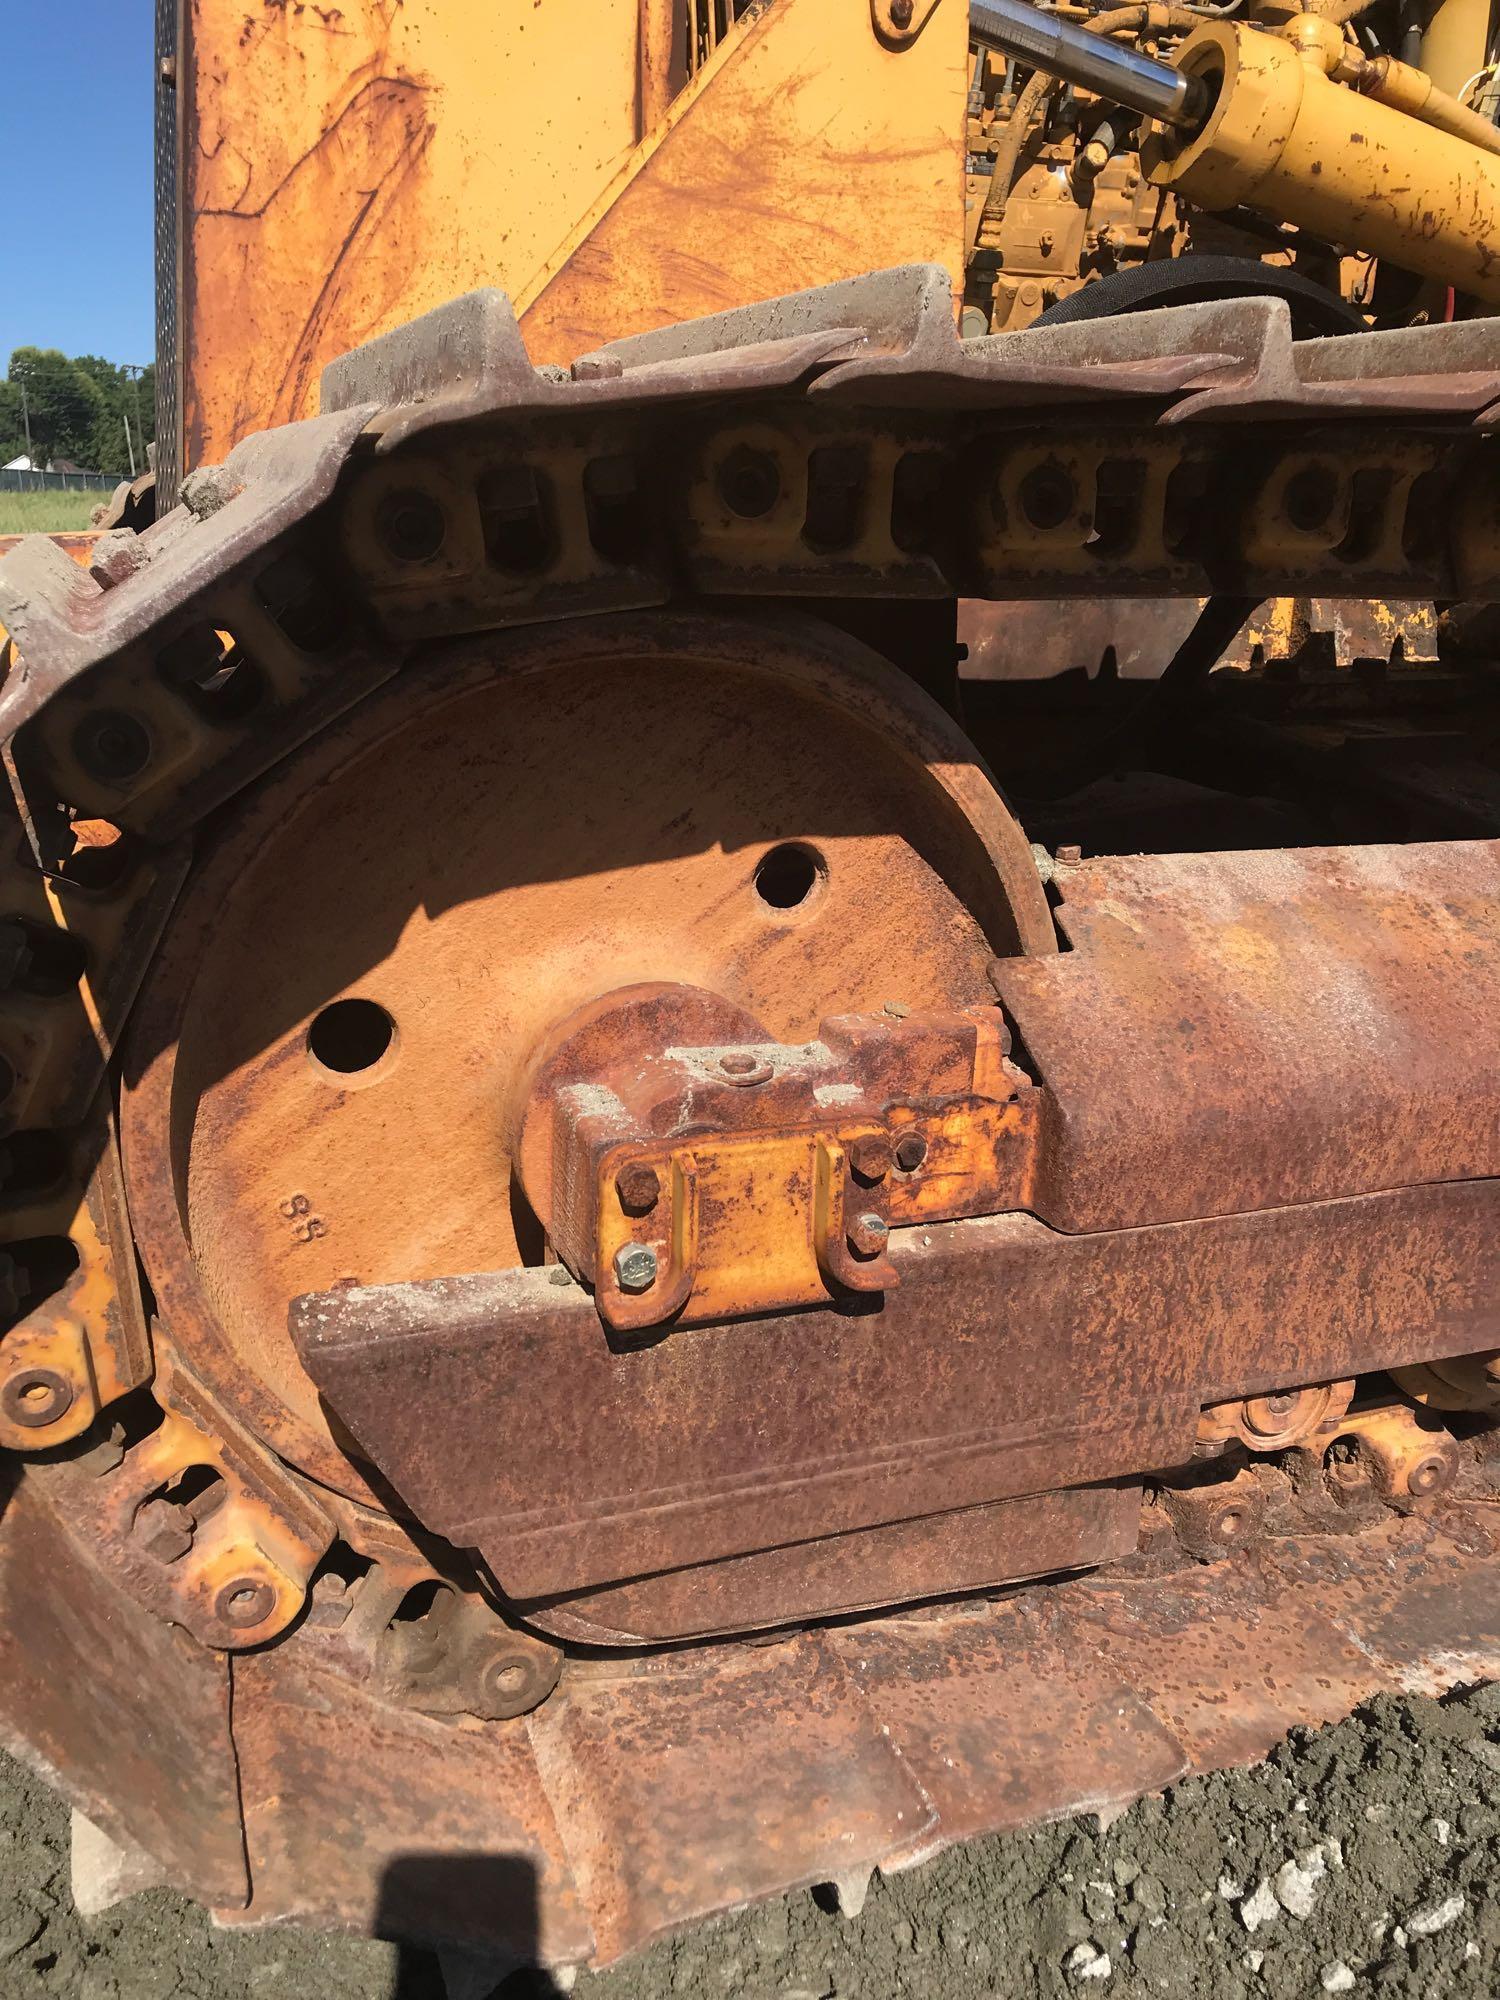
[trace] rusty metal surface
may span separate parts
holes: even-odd
[[[1477,841],[1199,856],[1119,857],[1060,869],[1061,922],[1073,948],[1045,964],[1012,961],[996,967],[996,988],[1045,1096],[1037,1212],[1061,1230],[1108,1229],[1386,1187],[1500,1174],[1500,1046],[1492,1030],[1500,1004],[1500,843]]]
[[[818,1636],[810,1634],[761,1648],[711,1649],[577,1674],[561,1697],[529,1722],[540,1768],[564,1824],[575,1830],[575,1864],[603,1963],[639,1947],[694,1912],[727,1908],[772,1892],[826,1878],[835,1857],[838,1872],[853,1873],[928,1837],[936,1824],[932,1806],[888,1742],[852,1672]]]
[[[844,1664],[933,1808],[936,1823],[882,1865],[899,1867],[924,1858],[937,1848],[992,1830],[1009,1830],[1079,1811],[1116,1812],[1145,1790],[1156,1790],[1184,1775],[1189,1758],[1150,1706],[1152,1683],[1115,1667],[1104,1653],[1079,1646],[1066,1616],[1054,1616],[1051,1592],[1030,1591],[995,1604],[947,1607],[828,1633],[823,1641]]]
[[[618,988],[557,1022],[532,1065],[515,1157],[526,1195],[560,1261],[591,1288],[603,1319],[618,1332],[723,1320],[859,1292],[886,1292],[900,1281],[883,1248],[892,1228],[1026,1206],[1034,1156],[1037,1094],[1005,1056],[1004,1030],[994,1007],[838,1015],[820,1024],[817,1038],[791,1047],[775,1040],[744,1010],[698,988],[657,982]]]
[[[862,1530],[645,1577],[528,1607],[527,1620],[565,1640],[595,1645],[750,1631],[797,1620],[847,1615],[920,1598],[963,1594],[1011,1581],[1118,1559],[1135,1551],[1140,1488],[1126,1482],[1029,1497]]]
[[[551,627],[472,647],[402,681],[282,769],[203,863],[165,943],[137,1022],[125,1085],[125,1139],[134,1223],[162,1312],[192,1369],[273,1448],[336,1488],[360,1483],[285,1335],[289,1300],[353,1277],[374,1284],[522,1261],[526,1218],[512,1199],[509,1160],[533,1051],[582,996],[623,980],[675,978],[712,986],[789,1042],[808,1039],[833,1005],[972,1005],[987,999],[990,951],[1053,943],[1043,890],[1020,831],[952,723],[883,662],[838,635],[796,622],[652,617]],[[377,1064],[345,1076],[308,1055],[311,1027],[332,1001],[374,1002],[393,1022],[393,1045]],[[781,911],[757,892],[756,871],[791,839],[821,856],[822,876],[803,904]]]
[[[611,1347],[587,1294],[543,1268],[448,1276],[544,1254],[505,1170],[521,1067],[540,1030],[608,978],[719,983],[780,1041],[809,1036],[832,1005],[980,1001],[991,950],[1052,951],[1050,920],[1021,835],[966,744],[893,689],[780,623],[611,619],[447,651],[346,724],[328,727],[433,640],[700,590],[841,597],[1099,590],[1375,586],[1483,595],[1494,572],[1493,359],[1464,328],[1302,357],[1274,309],[1152,315],[1102,339],[958,344],[943,279],[918,269],[583,357],[567,383],[531,372],[494,301],[370,360],[375,398],[246,445],[143,537],[111,537],[88,576],[31,543],[0,563],[0,609],[26,626],[4,693],[29,860],[62,877],[79,824],[155,841],[184,831],[319,731],[213,851],[127,1062],[133,1206],[160,1311],[207,1381],[191,1427],[284,1484],[304,1532],[265,1626],[293,1617],[327,1533],[363,1534],[265,1447],[365,1497],[360,1447],[434,1532],[484,1550],[512,1596],[588,1596],[655,1629],[711,1630],[724,1614],[693,1569],[737,1562],[757,1619],[806,1618],[849,1603],[846,1533],[906,1584],[1017,1573],[1016,1508],[1036,1527],[1023,1563],[1086,1561],[1124,1542],[1123,1500],[1050,1495],[1188,1462],[1202,1405],[1500,1346],[1493,1117],[1494,852],[1457,846],[1330,862],[1291,913],[1231,872],[1194,883],[1222,951],[1198,994],[1229,1106],[1260,1105],[1260,1150],[1231,1159],[1181,1023],[1194,1018],[1144,946],[1112,973],[1117,1010],[1156,994],[1155,1038],[1094,1034],[1094,1084],[1116,1128],[1110,1187],[1078,1149],[1069,1037],[1028,1049],[1054,1099],[1052,1217],[1110,1212],[1131,1225],[1069,1236],[1023,1214],[906,1229],[890,1295]],[[946,1837],[914,1760],[952,1755],[956,1695],[899,1672],[911,1768],[827,1636],[568,1672],[531,1723],[476,1725],[446,1684],[437,1721],[423,1665],[384,1637],[342,1665],[314,1617],[243,1659],[243,1742],[257,1915],[410,1927],[476,1882],[433,1850],[544,1866],[536,1949],[561,1959],[615,1954],[677,1922],[796,1881],[926,1851]],[[1334,1629],[1376,1628],[1371,1673],[1433,1675],[1493,1657],[1491,1541],[1429,1520],[1372,1576],[1348,1541],[1305,1558]],[[966,1737],[954,1825],[1066,1811],[1102,1763],[1111,1799],[1177,1765],[1152,1698],[1108,1658],[1092,1686],[1082,1639],[1056,1771]],[[171,1415],[68,1495],[75,1523],[105,1517],[112,1480],[143,1558],[172,1567],[211,1519],[171,1483],[198,1449]],[[16,1670],[84,1799],[116,1770],[162,1845],[157,1784],[95,1732],[139,1727],[129,1673],[88,1721],[61,1720],[32,1655]],[[768,844],[849,837],[850,892],[825,940],[748,902]],[[410,933],[389,1036],[367,1079],[319,1057],[311,1029],[331,997],[385,1001]],[[143,1676],[202,1610],[123,1553],[124,1518],[109,1525],[125,1638],[154,1605]],[[1352,1433],[1396,1505],[1423,1508],[1422,1464],[1453,1455],[1382,1421]],[[390,1845],[346,1856],[317,1908],[310,1885],[351,1764]],[[1004,1712],[1004,1681],[953,1639],[1004,1745],[1033,1735],[1054,1651]],[[1294,1206],[1146,1227],[1160,1157],[1169,1208],[1200,1192]],[[59,1657],[101,1653],[104,1596],[51,1609]],[[1271,958],[1336,1020],[1301,1056]],[[1154,899],[1112,881],[1088,920],[1148,935]],[[120,897],[102,957],[128,988],[148,948]],[[113,1047],[115,1016],[56,1067],[87,1099]],[[1223,495],[1202,560],[1172,524],[1206,478]],[[223,1759],[212,1745],[194,1794],[218,1861]],[[67,1554],[38,1536],[8,1578],[21,1603]],[[1156,894],[1154,920],[1196,968],[1186,895]],[[1307,1693],[1295,1660],[1243,1735]],[[323,1409],[283,1327],[295,1294],[302,1347],[336,1414]],[[1327,506],[1311,528],[1288,497],[1313,472]],[[1351,941],[1328,911],[1351,882],[1364,899]],[[571,703],[539,669],[565,660],[587,686]],[[476,340],[449,399],[443,341]],[[73,976],[63,1008],[93,1026],[89,984]],[[1412,1074],[1358,1063],[1361,1032]],[[1246,419],[1320,411],[1321,433]],[[1058,968],[1103,963],[1080,930]],[[1277,1111],[1292,1142],[1279,1166],[1264,1133]],[[577,1892],[553,1868],[561,1813]],[[240,934],[219,959],[203,945],[233,914]],[[516,756],[525,704],[543,762]],[[427,1763],[444,1789],[434,1806],[411,1777]],[[1257,1028],[1239,988],[1277,1001]],[[496,1825],[495,1784],[525,1808]],[[1171,1688],[1197,1665],[1188,1627]],[[489,932],[496,870],[511,907]],[[1442,1036],[1470,1097],[1431,1053]],[[735,801],[707,824],[701,789]],[[628,893],[661,864],[644,912]]]
[[[258,1446],[158,1342],[154,1391],[163,1419],[74,1499],[82,1523],[141,1602],[163,1620],[179,1624],[202,1644],[224,1651],[262,1644],[280,1635],[302,1611],[311,1573],[334,1539],[334,1524],[310,1491]]]
[[[248,1924],[289,1921],[443,1943],[506,1946],[525,1962],[571,1963],[591,1954],[590,1921],[523,1721],[485,1725],[441,1721],[393,1707],[347,1675],[327,1671],[311,1634],[235,1661],[234,1746],[238,1760],[252,1892],[247,1908],[219,1919]]]
[[[110,1836],[153,1856],[168,1883],[204,1901],[229,1906],[242,1905],[248,1892],[233,1752],[229,1734],[229,1681],[226,1663],[138,1601],[78,1512],[77,1496],[95,1477],[87,1462],[22,1469],[11,1460],[0,1467],[0,1742],[32,1764]]]
[[[1063,327],[963,344],[955,338],[947,273],[914,266],[729,314],[588,356],[566,383],[531,370],[503,301],[480,301],[401,336],[400,354],[351,362],[336,402],[366,374],[374,391],[428,395],[382,417],[384,455],[349,467],[337,530],[391,641],[663,600],[685,567],[700,587],[745,594],[1096,595],[1102,587],[1193,595],[1249,565],[1268,582],[1336,594],[1485,595],[1494,562],[1486,483],[1465,473],[1477,403],[1417,432],[1389,421],[1394,412],[1430,416],[1415,385],[1452,362],[1454,384],[1473,380],[1472,355],[1446,326],[1345,340],[1366,358],[1292,356],[1284,306],[1259,301],[1131,316],[1099,332]],[[362,403],[241,444],[224,468],[193,475],[184,506],[112,551],[109,575],[88,577],[42,537],[0,561],[0,606],[24,657],[0,698],[0,722],[14,728],[48,706],[18,746],[28,794],[154,831],[194,820],[394,670],[395,659],[365,647],[330,570],[318,513],[376,408]],[[1351,412],[1382,410],[1380,434],[1352,423],[1326,439],[1262,433],[1248,456],[1233,426],[1159,421],[1233,412],[1225,366],[1264,372],[1321,365]],[[205,716],[201,684],[183,684],[175,648],[222,630],[265,682],[252,728],[226,708]],[[1037,437],[1007,429],[976,439],[965,404],[1008,411],[1102,398],[1135,403],[1140,429]],[[725,464],[745,448],[749,396],[806,387],[787,409],[763,402],[750,433],[782,496],[762,520],[734,514],[719,489]],[[858,533],[808,534],[808,511],[829,450],[854,438],[861,460]],[[115,738],[108,769],[80,748],[89,670],[116,655],[111,693],[130,720],[128,756]],[[397,556],[378,540],[383,505],[414,500],[449,542],[435,571],[430,551]],[[733,389],[744,396],[704,434],[665,434],[662,413],[685,398]],[[487,543],[517,508],[543,546],[516,566]],[[420,458],[419,431],[472,420],[448,472]],[[1196,512],[1188,539],[1173,521],[1190,489],[1219,475],[1233,504]],[[522,452],[476,423],[486,413],[541,426]],[[1303,474],[1326,485],[1316,522],[1293,505]],[[478,503],[490,472],[520,501]],[[1059,488],[1035,514],[1035,475]],[[937,477],[944,509],[919,498]],[[454,393],[427,393],[452,367]]]
[[[320,1295],[294,1308],[293,1333],[308,1372],[407,1504],[456,1544],[483,1547],[506,1591],[521,1600],[864,1525],[1187,1462],[1202,1404],[1400,1364],[1410,1356],[1476,1352],[1496,1345],[1497,1182],[1458,1183],[1179,1225],[1064,1237],[1021,1215],[906,1231],[892,1249],[903,1283],[872,1310],[814,1312],[668,1336],[638,1350],[612,1352],[588,1296],[539,1270]],[[832,1436],[822,1413],[836,1406],[841,1420]]]
[[[236,1740],[245,1766],[256,1893],[244,1920],[404,1926],[413,1934],[607,1965],[677,1927],[801,1883],[838,1878],[856,1890],[869,1868],[897,1871],[958,1840],[1083,1811],[1112,1812],[1183,1774],[1260,1758],[1295,1724],[1336,1719],[1378,1691],[1442,1689],[1500,1671],[1500,1560],[1490,1509],[1469,1499],[1375,1520],[1355,1534],[1278,1536],[1209,1565],[1143,1558],[1122,1570],[790,1637],[768,1646],[711,1646],[632,1663],[571,1663],[557,1696],[532,1718],[475,1732],[397,1716],[326,1673],[305,1634],[236,1664]],[[354,1785],[375,1838],[325,1853],[321,1818],[345,1812]]]
[[[101,1109],[77,1142],[74,1159],[32,1146],[31,1158],[38,1161],[30,1188],[12,1189],[11,1240],[22,1247],[5,1259],[6,1290],[22,1307],[0,1335],[0,1449],[41,1450],[72,1442],[91,1428],[102,1408],[151,1377],[152,1359],[112,1130]],[[77,1265],[51,1290],[48,1284],[48,1244],[68,1243]],[[87,1161],[85,1195],[75,1210],[66,1180]],[[19,1153],[24,1169],[27,1153],[24,1139]]]

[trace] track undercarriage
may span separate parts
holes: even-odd
[[[1434,1688],[1496,1672],[1500,870],[1489,668],[1456,644],[1432,674],[1245,679],[1209,671],[1267,595],[1492,601],[1498,368],[1479,322],[1293,344],[1280,301],[1243,301],[960,343],[943,274],[911,268],[616,344],[561,370],[533,371],[502,299],[478,294],[334,364],[318,419],[247,440],[149,531],[101,540],[88,577],[42,542],[0,564],[0,610],[17,648],[0,700],[17,821],[6,870],[3,1165],[12,1325],[0,1341],[0,1725],[131,1858],[237,1921],[340,1923],[568,1964],[611,1961],[678,1923],[805,1881],[862,1882],[978,1831],[1121,1802],[1393,1686]],[[1164,677],[1115,711],[1092,683],[1059,726],[959,678],[954,605],[1107,593],[1203,600]],[[1034,851],[1033,816],[1083,826],[1079,785],[1143,768],[1199,787],[1217,835],[1202,853]],[[1028,726],[1069,780],[1039,791]],[[1026,802],[1025,831],[975,744]]]

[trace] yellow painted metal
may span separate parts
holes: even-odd
[[[1384,55],[1360,63],[1356,80],[1361,92],[1489,153],[1500,155],[1500,129],[1479,113],[1437,88],[1432,79],[1423,71]]]
[[[1440,0],[1427,23],[1422,42],[1422,65],[1438,88],[1455,96],[1487,61],[1491,30],[1492,0]]]
[[[936,258],[961,278],[966,15],[963,0],[941,0],[919,40],[899,52],[879,42],[867,0],[775,0],[729,33],[684,91],[687,0],[346,0],[336,9],[272,0],[189,0],[178,77],[182,161],[179,316],[186,466],[218,459],[247,431],[311,414],[324,362],[472,287],[497,284],[530,308],[528,334],[537,360],[565,360],[614,336],[891,264]]]
[[[1500,234],[1500,159],[1393,106],[1357,93],[1328,77],[1319,48],[1302,53],[1286,38],[1222,21],[1198,29],[1177,52],[1176,65],[1208,83],[1216,98],[1204,127],[1186,137],[1155,127],[1141,150],[1150,180],[1209,210],[1244,206],[1491,300],[1500,303],[1500,263],[1493,251]]]
[[[343,0],[340,8],[283,5],[279,0],[191,0],[178,73],[183,145],[180,332],[185,358],[186,465],[219,459],[244,432],[312,413],[321,365],[335,355],[480,283],[518,287],[539,267],[638,140],[639,0]]]
[[[890,49],[874,33],[868,0],[776,0],[708,63],[552,258],[548,269],[518,297],[528,349],[538,361],[566,361],[600,341],[894,264],[926,260],[948,266],[961,293],[963,276],[963,116],[967,87],[967,12],[962,0],[941,0],[921,35],[902,49]]]

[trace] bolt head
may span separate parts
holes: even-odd
[[[873,1257],[885,1247],[889,1232],[888,1225],[883,1217],[873,1212],[867,1212],[859,1215],[849,1227],[847,1237],[850,1247],[858,1256]]]
[[[910,27],[914,16],[914,0],[891,0],[890,17],[893,25],[899,30],[904,31]]]
[[[895,1161],[903,1173],[914,1173],[923,1165],[927,1152],[927,1143],[920,1133],[912,1132],[903,1136],[897,1143],[895,1149]]]
[[[724,1080],[738,1087],[756,1086],[769,1080],[773,1073],[771,1064],[750,1051],[736,1050],[727,1053],[718,1060],[718,1072]]]
[[[163,1498],[148,1500],[138,1511],[133,1522],[133,1534],[144,1551],[162,1563],[171,1563],[181,1559],[192,1548],[194,1536],[191,1518],[184,1508]]]
[[[1444,1489],[1451,1483],[1452,1469],[1440,1455],[1435,1454],[1420,1461],[1412,1467],[1408,1475],[1408,1488],[1415,1497],[1426,1497]]]
[[[271,1585],[262,1578],[247,1576],[231,1580],[221,1589],[215,1600],[215,1613],[220,1622],[236,1631],[248,1631],[262,1624],[276,1608],[276,1594]]]
[[[852,1170],[863,1181],[874,1184],[884,1178],[891,1168],[893,1156],[889,1141],[881,1134],[867,1134],[854,1138],[849,1147],[849,1159]]]
[[[625,1162],[616,1177],[616,1190],[622,1208],[626,1214],[635,1217],[645,1216],[655,1208],[660,1196],[660,1179],[656,1169],[647,1162],[636,1160]]]
[[[656,1281],[658,1273],[658,1260],[656,1251],[649,1245],[632,1244],[624,1246],[616,1253],[613,1266],[617,1284],[624,1293],[638,1294],[649,1291]]]

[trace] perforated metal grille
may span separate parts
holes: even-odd
[[[182,474],[182,396],[178,310],[178,91],[167,70],[175,76],[179,58],[179,19],[181,0],[156,0],[155,191],[156,401],[156,461],[159,512],[174,506]]]

